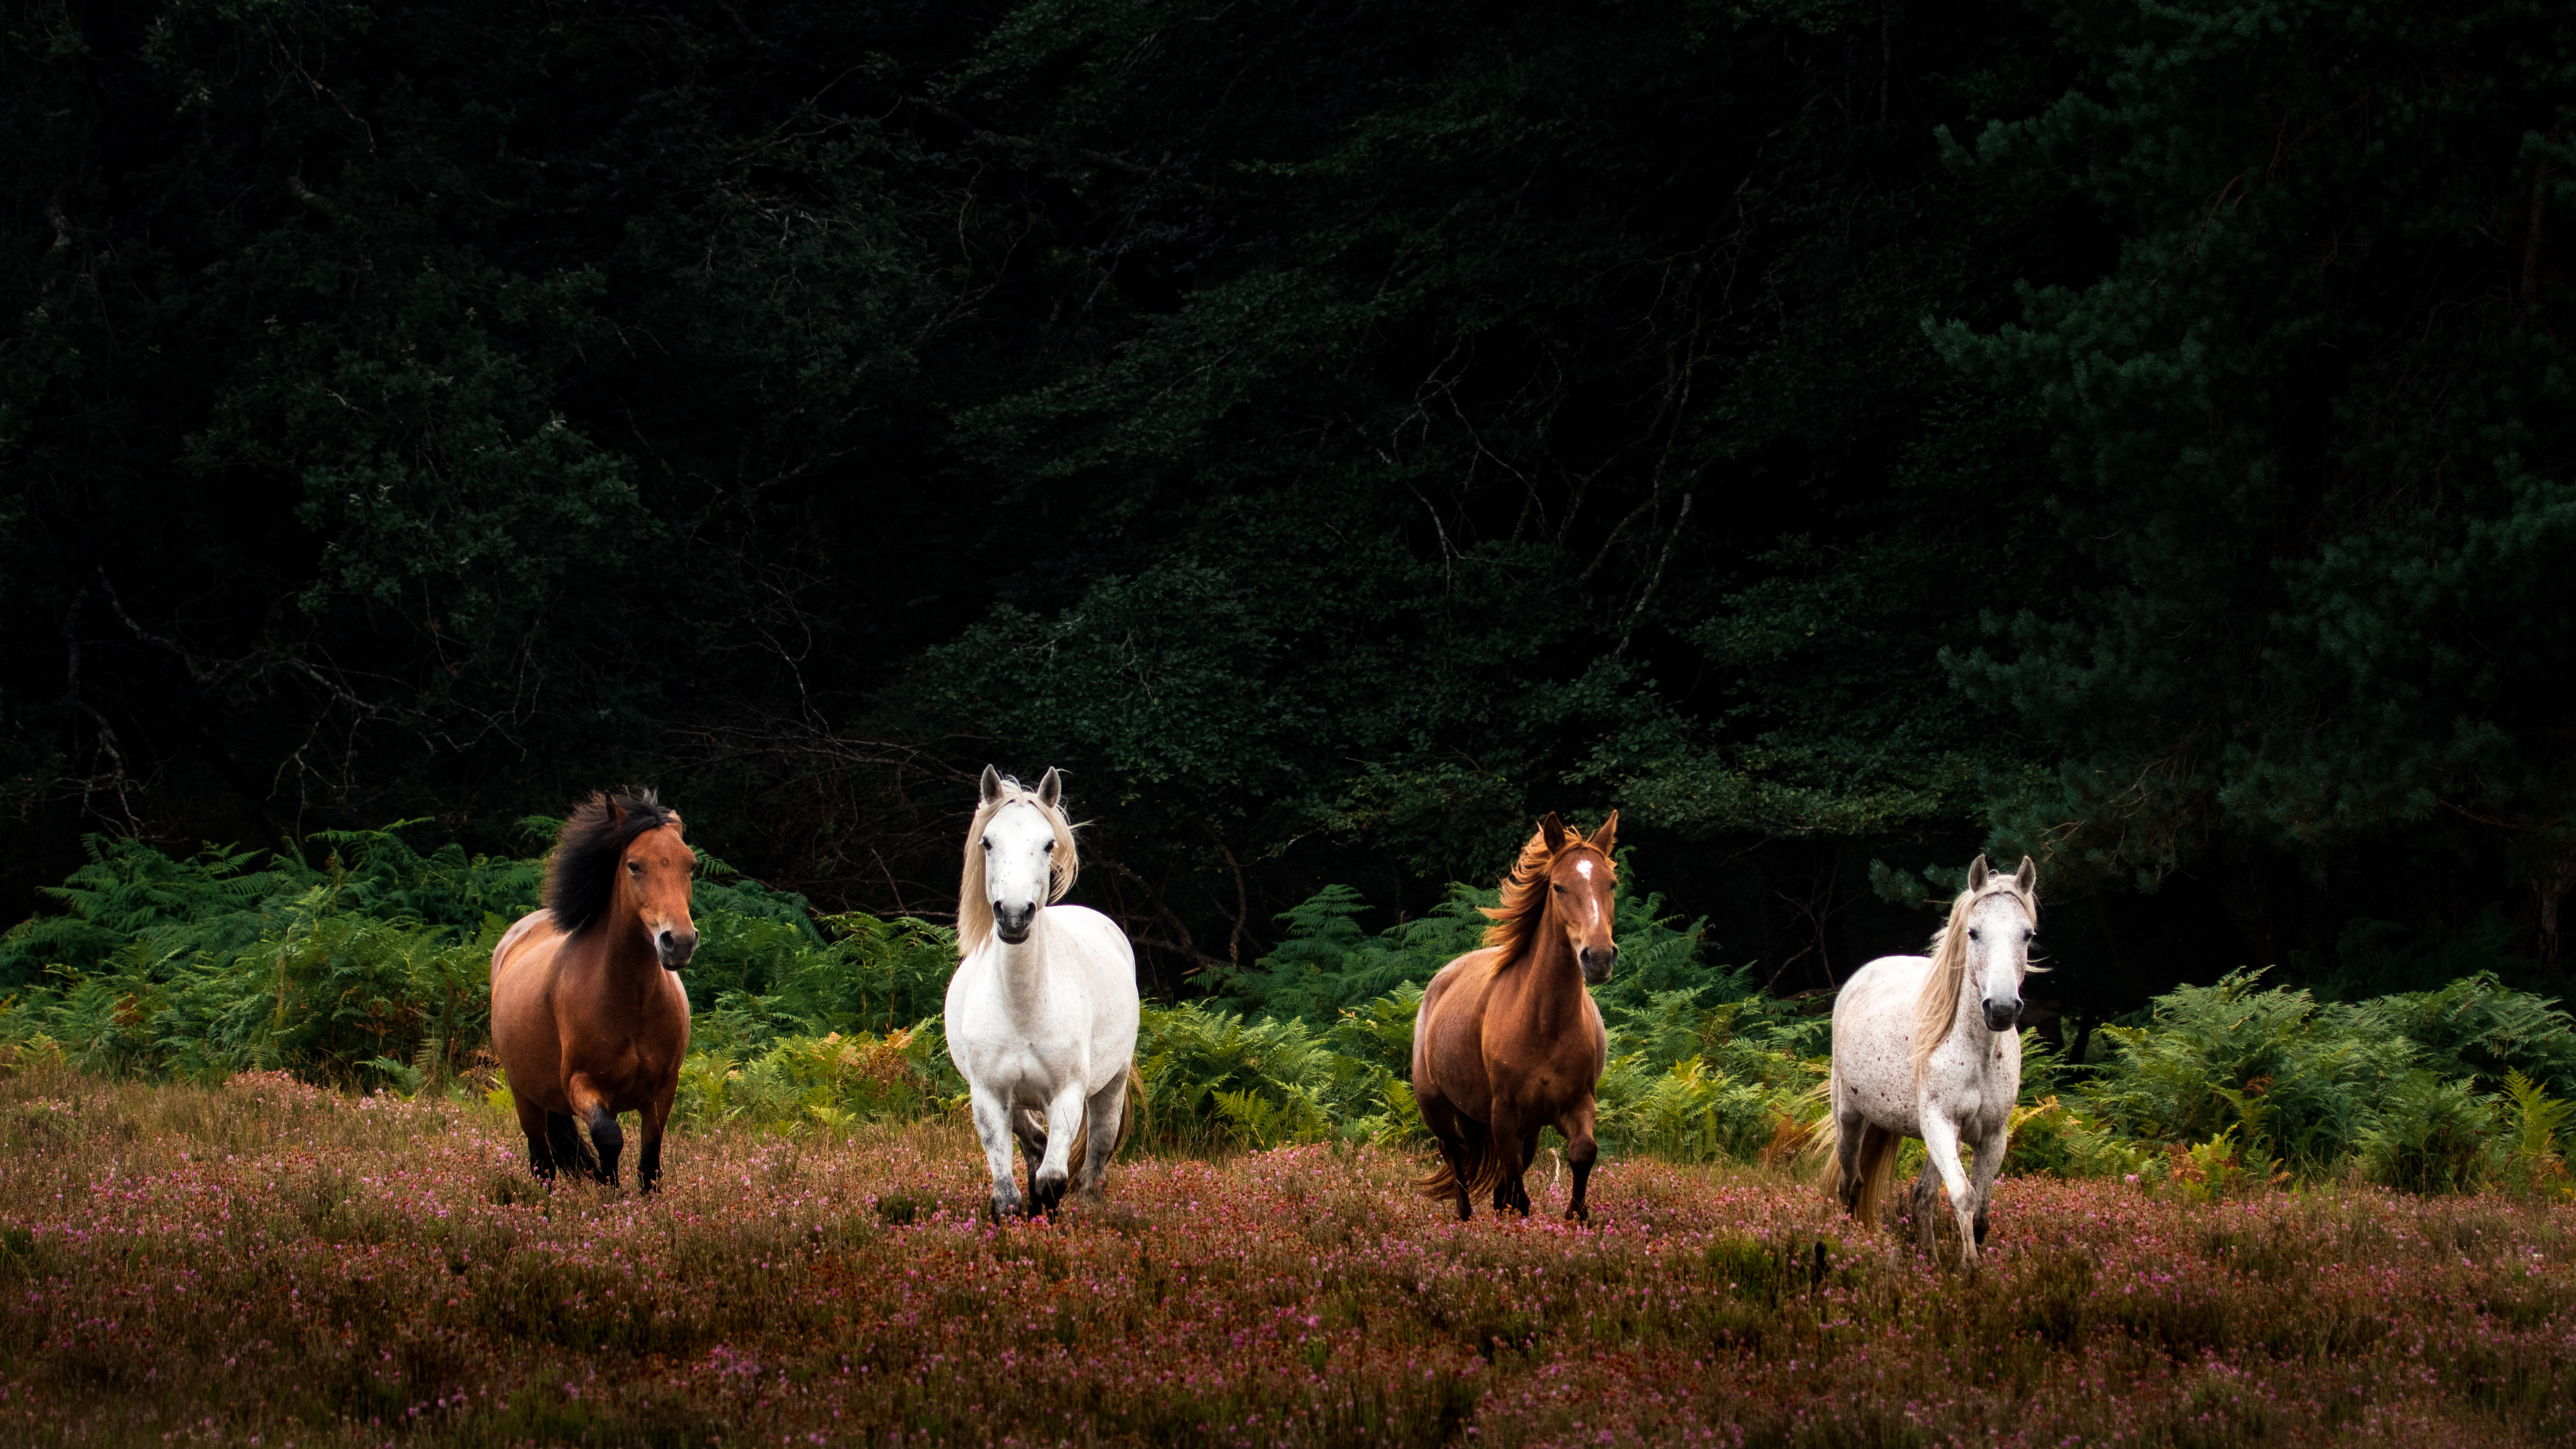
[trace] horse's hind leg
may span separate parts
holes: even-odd
[[[1460,1222],[1471,1220],[1473,1208],[1469,1184],[1476,1164],[1481,1155],[1473,1141],[1435,1135],[1435,1144],[1448,1165],[1454,1186],[1454,1205]]]
[[[1836,1132],[1837,1195],[1847,1213],[1858,1219],[1862,1212],[1861,1202],[1865,1189],[1866,1151],[1871,1124],[1856,1108],[1848,1104],[1840,1076],[1831,1078],[1831,1104]]]
[[[1026,1179],[1025,1201],[1033,1205],[1037,1199],[1037,1175],[1045,1153],[1048,1138],[1043,1118],[1034,1110],[1022,1108],[1010,1112],[1011,1134],[1019,1145]]]
[[[1514,1206],[1525,1218],[1532,1213],[1532,1201],[1527,1190],[1527,1174],[1536,1160],[1540,1127],[1533,1126],[1524,1131],[1520,1148],[1520,1160],[1523,1165],[1522,1175],[1514,1179]]]
[[[1998,1127],[1988,1131],[1983,1139],[1977,1143],[1970,1167],[1973,1208],[1974,1243],[1981,1250],[1988,1233],[1988,1210],[1994,1184],[2000,1172],[2008,1147],[2008,1136],[2002,1128]]]
[[[1109,1084],[1090,1096],[1086,1106],[1087,1126],[1084,1161],[1078,1165],[1073,1182],[1074,1196],[1089,1204],[1105,1200],[1103,1186],[1109,1163],[1122,1131],[1128,1084],[1128,1074],[1122,1070]]]
[[[541,1181],[550,1182],[556,1173],[556,1160],[551,1141],[552,1124],[557,1114],[548,1113],[536,1103],[514,1093],[513,1105],[528,1146],[529,1159],[534,1176]],[[570,1119],[563,1119],[568,1127]]]
[[[1571,1199],[1565,1215],[1570,1220],[1589,1222],[1587,1193],[1588,1179],[1599,1155],[1595,1136],[1596,1112],[1594,1101],[1587,1096],[1570,1109],[1558,1124],[1559,1131],[1567,1140],[1563,1158],[1572,1169],[1573,1182]]]
[[[596,1175],[599,1182],[614,1186],[619,1180],[619,1159],[623,1144],[622,1132],[605,1096],[586,1075],[576,1072],[567,1080],[567,1094],[577,1119],[588,1127],[590,1139],[597,1155]]]
[[[592,1177],[596,1171],[596,1159],[581,1134],[578,1123],[572,1116],[563,1113],[545,1112],[546,1145],[551,1158],[547,1176],[551,1180],[560,1172]]]
[[[1499,1170],[1496,1177],[1493,1204],[1497,1212],[1516,1209],[1525,1217],[1529,1214],[1528,1198],[1522,1181],[1529,1153],[1535,1142],[1535,1128],[1524,1129],[1515,1112],[1498,1103],[1489,1123],[1488,1151],[1496,1156]]]
[[[1908,1186],[1907,1209],[1914,1223],[1919,1248],[1927,1254],[1937,1248],[1937,1225],[1934,1215],[1940,1195],[1937,1169],[1928,1154],[1918,1175]]]

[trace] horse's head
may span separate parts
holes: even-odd
[[[583,932],[606,920],[621,933],[630,921],[641,924],[662,966],[675,972],[688,962],[699,940],[690,915],[691,876],[697,859],[683,840],[680,814],[661,803],[652,789],[594,793],[567,814],[548,862],[543,899],[557,926],[567,934]]]
[[[1969,899],[1963,922],[1966,933],[1965,985],[1978,990],[1987,1029],[1999,1032],[2016,1028],[2023,1008],[2021,988],[2029,966],[2029,951],[2035,932],[2035,864],[2027,855],[2008,883],[1992,875],[1982,853],[1971,865],[1968,880]]]
[[[1028,940],[1040,908],[1060,895],[1071,882],[1074,865],[1070,830],[1059,809],[1060,781],[1057,769],[1049,768],[1033,793],[1006,782],[988,765],[982,776],[978,838],[969,842],[970,857],[980,852],[983,896],[991,911],[994,932],[1005,944],[1017,945]]]
[[[662,967],[675,973],[689,962],[700,940],[691,915],[691,886],[697,859],[683,839],[683,824],[677,812],[672,810],[661,825],[638,833],[626,847],[619,861],[618,877],[621,905],[634,913],[646,931]]]
[[[1548,876],[1549,914],[1565,934],[1586,983],[1599,986],[1611,980],[1618,952],[1614,936],[1616,884],[1614,848],[1618,812],[1614,811],[1588,839],[1572,834],[1552,811],[1540,824],[1552,860]]]

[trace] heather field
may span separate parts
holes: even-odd
[[[968,1133],[940,1122],[791,1138],[732,1129],[674,1139],[668,1194],[651,1202],[586,1186],[538,1191],[500,1114],[481,1105],[337,1096],[270,1074],[204,1087],[117,1083],[39,1065],[0,1081],[1,1441],[92,1444],[917,1444],[930,1442],[2063,1444],[2554,1443],[2576,1432],[2576,1208],[2489,1195],[2420,1198],[2344,1188],[2194,1204],[2115,1181],[2006,1180],[1985,1269],[1973,1277],[1834,1220],[1816,1189],[1779,1170],[1610,1161],[1596,1184],[1596,1223],[1451,1221],[1406,1190],[1411,1158],[1369,1146],[1123,1163],[1105,1211],[989,1227]]]

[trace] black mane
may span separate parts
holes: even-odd
[[[677,813],[660,803],[654,791],[595,792],[567,816],[550,857],[544,893],[545,907],[566,934],[577,932],[605,913],[615,897],[617,868],[627,847],[642,834],[672,821]]]

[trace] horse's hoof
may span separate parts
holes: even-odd
[[[1034,1182],[1029,1206],[1030,1216],[1052,1216],[1066,1194],[1067,1181],[1062,1175],[1040,1175]]]

